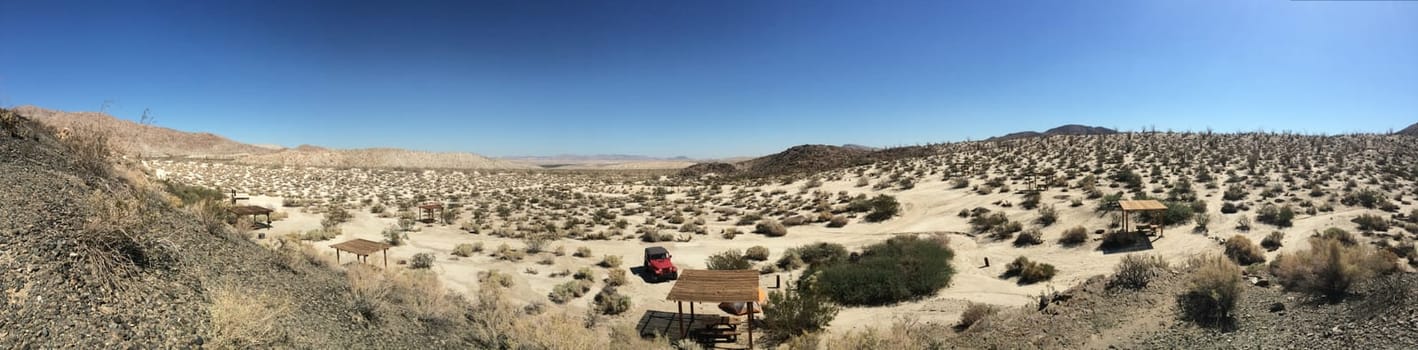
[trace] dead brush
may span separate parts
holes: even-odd
[[[262,293],[253,293],[249,290],[229,285],[223,285],[209,291],[212,301],[209,311],[211,318],[211,345],[220,348],[229,348],[270,347],[280,343],[289,336],[288,331],[278,326],[276,321],[289,315],[292,308],[290,300]]]
[[[76,240],[74,255],[99,285],[114,291],[126,290],[124,280],[144,269],[169,265],[176,262],[173,252],[173,245],[166,240],[144,235],[150,225],[163,219],[153,209],[146,206],[141,198],[126,190],[121,190],[115,193],[91,192],[84,200],[84,206],[91,212],[83,226],[82,234]]]
[[[89,174],[101,178],[108,178],[112,171],[110,160],[113,154],[110,144],[109,135],[99,130],[85,127],[81,127],[73,130],[68,137],[64,137],[61,142],[73,155],[78,167]]]

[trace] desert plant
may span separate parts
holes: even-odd
[[[586,294],[590,289],[590,283],[584,280],[573,280],[555,286],[552,291],[548,294],[548,299],[553,302],[559,304],[563,304]]]
[[[410,262],[410,267],[414,269],[427,269],[431,267],[435,259],[433,255],[429,253],[417,253],[411,257]]]
[[[786,288],[782,290],[776,290],[769,293],[767,303],[762,306],[764,315],[763,328],[769,335],[771,340],[780,341],[825,329],[836,316],[840,308],[821,294],[800,286],[796,288]]]
[[[848,220],[845,216],[841,215],[835,215],[828,221],[827,227],[834,228],[838,228],[846,226],[848,224]]]
[[[1114,274],[1107,284],[1111,288],[1119,287],[1133,289],[1140,289],[1146,287],[1150,281],[1169,266],[1160,256],[1140,254],[1128,254],[1122,258],[1118,265],[1114,269]]]
[[[467,243],[457,244],[452,252],[452,255],[463,257],[468,257],[472,256],[475,252],[474,245]]]
[[[289,301],[262,293],[256,293],[238,288],[226,286],[214,289],[211,293],[212,303],[209,309],[212,331],[209,346],[240,348],[249,347],[271,347],[283,340],[288,331],[280,326],[276,321],[289,315],[292,308]]]
[[[851,263],[838,262],[815,265],[812,269],[816,271],[816,289],[839,303],[849,305],[880,305],[919,298],[934,294],[938,290],[948,285],[955,272],[949,261],[954,255],[943,239],[923,239],[908,234],[891,238],[884,242],[866,247],[858,260]]]
[[[754,246],[746,249],[744,256],[746,259],[758,261],[766,261],[771,253],[768,248],[761,246]]]
[[[1369,214],[1361,214],[1350,221],[1357,224],[1360,231],[1371,232],[1378,231],[1380,232],[1387,231],[1390,227],[1388,220],[1381,216]]]
[[[709,256],[706,262],[706,267],[711,270],[743,270],[752,268],[752,263],[743,256],[742,252],[736,249],[729,250],[714,254]]]
[[[1257,212],[1256,220],[1262,223],[1270,224],[1279,227],[1291,227],[1294,214],[1293,209],[1288,205],[1282,207],[1278,207],[1273,204],[1264,204]]]
[[[1264,248],[1269,251],[1274,251],[1282,246],[1282,242],[1284,238],[1284,233],[1280,231],[1273,231],[1264,238],[1260,244]]]
[[[1042,233],[1037,229],[1030,229],[1022,232],[1016,236],[1013,245],[1019,247],[1041,244],[1043,242],[1042,237]]]
[[[1347,244],[1338,238],[1315,237],[1310,239],[1311,249],[1278,255],[1270,267],[1271,271],[1287,289],[1305,292],[1322,297],[1330,301],[1339,301],[1349,295],[1352,287],[1377,275],[1391,273],[1397,270],[1396,256],[1387,251],[1376,251],[1363,245]]]
[[[606,268],[616,268],[621,266],[622,260],[620,256],[616,255],[607,255],[603,257],[603,260],[597,265]]]
[[[900,205],[894,197],[889,195],[881,194],[871,200],[871,212],[864,217],[869,222],[877,222],[884,221],[898,214]]]
[[[1050,264],[1042,263],[1031,261],[1024,257],[1020,256],[1006,266],[1005,277],[1019,276],[1019,284],[1030,284],[1051,279],[1056,273],[1055,267]]]
[[[401,246],[408,238],[407,234],[402,230],[394,226],[390,226],[382,231],[382,235],[388,244],[395,246]]]
[[[1088,228],[1078,227],[1074,227],[1064,231],[1064,235],[1059,238],[1059,244],[1070,245],[1078,245],[1088,241]]]
[[[1038,208],[1039,217],[1036,222],[1043,226],[1048,226],[1058,221],[1059,214],[1053,205],[1043,205]]]
[[[573,255],[574,257],[578,257],[582,258],[589,257],[593,254],[590,248],[583,246],[577,248]]]
[[[787,231],[786,227],[777,221],[772,219],[763,219],[757,224],[755,232],[771,237],[780,237],[786,235]]]
[[[1242,279],[1240,267],[1228,258],[1217,255],[1205,255],[1195,259],[1190,263],[1192,270],[1186,292],[1176,299],[1183,318],[1204,325],[1226,325],[1232,317],[1231,313],[1242,294]]]
[[[1260,247],[1258,246],[1245,236],[1241,235],[1236,235],[1226,240],[1224,247],[1224,254],[1229,258],[1241,265],[1249,265],[1264,262],[1265,257]]]
[[[601,314],[608,315],[617,315],[629,310],[631,306],[631,299],[627,296],[617,293],[616,288],[612,286],[606,286],[593,299],[592,307]]]
[[[989,304],[970,302],[965,310],[962,314],[957,326],[960,330],[968,329],[972,326],[979,323],[991,315],[998,313],[999,308]]]
[[[609,269],[607,273],[607,277],[605,281],[607,286],[616,286],[625,285],[628,281],[626,270],[617,268],[618,269]]]

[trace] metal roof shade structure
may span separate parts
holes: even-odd
[[[1124,232],[1128,231],[1128,222],[1129,212],[1152,212],[1152,226],[1158,234],[1159,238],[1162,237],[1163,226],[1157,213],[1167,210],[1167,206],[1159,201],[1155,200],[1121,200],[1117,202],[1123,212],[1123,222],[1121,228]]]
[[[701,302],[715,303],[730,302],[739,302],[761,304],[763,300],[759,285],[759,272],[754,270],[683,270],[667,296],[667,300],[676,301],[678,306],[676,318],[680,320],[681,336],[686,334],[686,326],[683,322],[683,302],[690,302],[690,319],[694,320],[695,314],[694,303]],[[748,317],[748,347],[753,348],[753,324],[754,313],[749,312]]]
[[[356,255],[356,260],[367,263],[367,256],[375,252],[383,252],[383,263],[385,268],[387,268],[387,249],[393,246],[386,243],[371,241],[363,239],[355,239],[348,241],[331,245],[332,248],[336,249],[337,263],[339,262],[339,252],[344,251]]]

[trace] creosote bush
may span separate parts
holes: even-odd
[[[989,316],[998,313],[999,308],[988,304],[971,302],[961,316],[960,320],[957,325],[959,329],[964,330],[968,329],[972,326],[979,323]]]
[[[1167,262],[1157,255],[1137,254],[1129,254],[1124,256],[1114,270],[1114,274],[1108,282],[1108,288],[1119,288],[1140,289],[1146,287],[1151,280],[1162,273],[1168,266]]]
[[[1016,236],[1013,245],[1019,247],[1041,244],[1043,242],[1042,237],[1042,233],[1037,229],[1030,229],[1022,232]]]
[[[416,269],[427,269],[431,267],[435,259],[433,255],[429,253],[416,253],[410,260],[410,267]]]
[[[777,221],[772,219],[763,219],[756,225],[755,232],[771,237],[779,237],[787,235],[787,230],[785,226]]]
[[[871,200],[871,212],[866,215],[865,219],[869,222],[878,222],[887,220],[898,214],[900,205],[894,197],[889,195],[881,194]]]
[[[741,251],[734,249],[729,250],[714,254],[709,256],[706,262],[706,267],[711,270],[743,270],[752,268],[752,262],[745,258]]]
[[[1330,237],[1315,237],[1310,239],[1311,248],[1307,250],[1281,254],[1270,264],[1270,270],[1287,289],[1309,293],[1333,301],[1338,301],[1348,296],[1353,286],[1377,275],[1388,274],[1397,271],[1397,257],[1388,251],[1376,251],[1366,246],[1346,242],[1337,235]]]
[[[771,253],[768,248],[761,246],[754,246],[746,249],[744,256],[746,259],[758,261],[766,261]]]

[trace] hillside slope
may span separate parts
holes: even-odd
[[[472,342],[451,326],[427,323],[398,305],[379,311],[377,320],[369,320],[342,273],[297,255],[282,255],[252,243],[212,217],[202,220],[200,209],[185,210],[174,207],[175,198],[153,190],[142,175],[109,166],[89,135],[73,134],[61,140],[47,126],[0,111],[0,208],[0,298],[8,305],[0,310],[0,348],[187,348],[191,347],[396,348],[428,348],[435,343],[470,348]]]
[[[700,176],[713,173],[722,176],[751,177],[760,177],[819,172],[885,161],[933,155],[935,152],[931,146],[914,146],[879,149],[874,149],[857,146],[810,145],[799,145],[774,154],[732,163],[715,162],[695,164],[682,170],[680,174],[686,176]]]
[[[45,109],[33,106],[21,106],[14,109],[17,114],[23,115],[57,129],[69,128],[76,130],[102,130],[109,133],[114,146],[125,152],[161,157],[233,158],[238,156],[270,153],[278,151],[273,148],[240,143],[215,134],[207,133],[186,132],[157,126],[145,125],[117,118],[107,114],[95,112],[69,112]]]
[[[1397,134],[1401,135],[1414,136],[1418,136],[1418,123],[1415,123],[1397,132]]]

